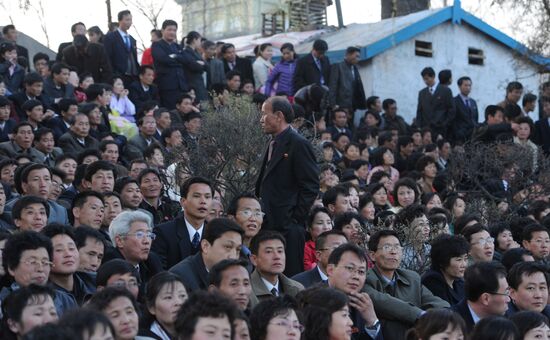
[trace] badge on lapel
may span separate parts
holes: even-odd
[[[283,156],[283,158],[286,158],[284,159],[288,158],[288,154],[286,153],[284,153]]]

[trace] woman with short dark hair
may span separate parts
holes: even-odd
[[[432,242],[430,254],[431,262],[431,269],[426,272],[422,277],[422,284],[428,288],[433,294],[447,301],[450,305],[454,305],[464,298],[464,282],[463,278],[468,262],[468,253],[470,248],[469,244],[463,236],[453,236],[444,234],[439,236]]]
[[[466,327],[463,319],[456,313],[448,309],[431,309],[421,316],[415,326],[407,332],[406,340],[418,340],[441,339],[464,339],[466,336]]]
[[[252,340],[278,340],[282,339],[291,340],[299,340],[304,329],[300,321],[297,304],[293,298],[287,295],[283,295],[272,299],[260,302],[252,311],[250,318],[251,330],[250,334]]]

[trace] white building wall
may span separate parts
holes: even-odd
[[[398,112],[410,123],[415,116],[418,96],[418,91],[425,87],[420,74],[421,70],[427,66],[433,67],[437,74],[441,69],[451,69],[453,74],[453,83],[451,87],[454,96],[458,94],[457,79],[466,75],[472,78],[473,85],[471,95],[478,103],[480,122],[484,119],[483,113],[486,105],[495,104],[503,100],[507,83],[514,80],[520,81],[524,87],[524,93],[531,92],[538,95],[540,80],[540,76],[534,66],[528,62],[514,58],[513,51],[489,37],[465,24],[459,25],[444,23],[407,41],[396,46],[377,56],[370,61],[360,65],[360,71],[364,84],[366,96],[376,95],[382,98],[394,98],[398,105]],[[433,57],[429,58],[425,57],[415,56],[415,40],[432,42]],[[468,48],[482,49],[486,58],[483,66],[468,64]]]

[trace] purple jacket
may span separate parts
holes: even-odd
[[[290,61],[282,61],[276,64],[269,75],[265,85],[264,95],[270,96],[274,84],[278,83],[276,91],[278,93],[283,93],[289,96],[293,96],[295,92],[293,88],[293,76],[295,71],[296,65],[295,60]]]

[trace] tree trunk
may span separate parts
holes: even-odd
[[[393,17],[403,16],[412,13],[424,10],[429,9],[430,4],[430,0],[381,0],[381,5],[382,9],[381,13],[382,19],[385,19]]]

